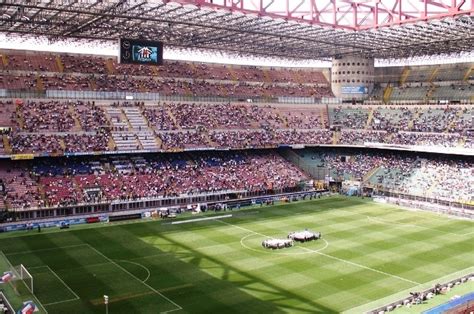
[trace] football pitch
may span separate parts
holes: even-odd
[[[164,220],[89,227],[74,227],[68,231],[0,234],[0,249],[12,265],[24,264],[34,278],[34,296],[41,305],[40,312],[57,313],[105,313],[103,295],[109,295],[108,313],[340,313],[361,313],[415,291],[431,286],[438,281],[453,279],[474,270],[474,222],[454,219],[429,213],[404,210],[394,206],[379,204],[367,199],[341,197],[337,196],[279,205],[258,207],[216,214],[230,217],[171,225],[171,220]],[[289,232],[307,229],[322,232],[322,239],[275,251],[262,248],[261,241],[269,237],[284,238]],[[187,216],[174,221],[187,220],[204,217],[200,216]]]

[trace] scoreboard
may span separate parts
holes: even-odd
[[[163,63],[163,46],[162,42],[154,41],[130,39],[120,39],[119,46],[120,44],[120,49],[119,62],[126,64],[139,64],[162,65]]]

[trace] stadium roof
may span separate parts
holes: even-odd
[[[171,47],[224,51],[245,55],[271,56],[294,59],[313,59],[323,60],[339,56],[356,54],[381,59],[394,59],[468,52],[474,51],[474,0],[227,0],[26,0],[3,0],[0,9],[0,32],[20,34],[26,36],[46,36],[54,41],[73,38],[91,40],[116,40],[121,37],[160,40]]]

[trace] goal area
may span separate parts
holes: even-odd
[[[0,288],[4,295],[15,308],[18,308],[26,300],[30,300],[35,299],[34,294],[34,278],[28,270],[23,264],[13,266],[5,254],[0,251]]]

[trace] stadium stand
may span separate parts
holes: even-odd
[[[5,50],[2,54],[8,65],[3,65],[0,81],[0,88],[15,90],[40,90],[125,91],[155,92],[165,95],[240,97],[274,97],[285,96],[322,97],[332,96],[328,82],[322,72],[311,70],[272,69],[268,70],[256,67],[236,67],[232,69],[232,76],[226,66],[199,64],[192,64],[184,62],[171,62],[159,67],[140,67],[138,72],[135,67],[118,64],[110,58],[94,56],[39,54],[31,61],[30,54],[12,53]],[[56,57],[63,66],[62,72],[57,66]]]
[[[177,312],[201,313],[228,312],[387,313],[400,307],[423,303],[427,286],[448,288],[472,280],[471,224],[474,217],[474,76],[473,51],[474,0],[445,0],[403,1],[383,0],[217,1],[213,0],[97,1],[1,1],[0,27],[0,233],[22,231],[20,236],[0,236],[0,308],[8,291],[19,313],[110,312]],[[151,223],[121,225],[103,229],[102,225],[130,219],[147,219]],[[295,230],[315,241],[304,244],[294,242]],[[33,238],[31,232],[44,228],[59,229]],[[278,265],[266,257],[279,253]],[[413,290],[408,298],[393,301],[407,292]],[[272,251],[285,243],[285,252]],[[437,215],[422,213],[417,210],[435,211]]]
[[[159,157],[138,157],[118,156],[78,161],[63,160],[59,163],[52,160],[44,160],[33,163],[25,163],[24,167],[18,168],[8,163],[0,169],[0,173],[6,186],[6,203],[8,208],[31,208],[49,206],[64,206],[96,201],[107,201],[210,192],[224,190],[258,192],[264,192],[268,190],[280,190],[294,187],[307,177],[293,165],[274,152],[236,152],[231,154],[221,153],[204,153],[182,154]]]
[[[426,156],[422,157],[411,154],[402,154],[391,152],[384,153],[361,151],[333,151],[325,152],[310,150],[296,151],[308,162],[313,162],[317,167],[328,168],[330,177],[340,180],[359,180],[364,182],[369,186],[384,190],[441,200],[456,200],[460,202],[470,203],[474,201],[473,179],[473,162],[468,159],[437,156]]]
[[[379,143],[391,145],[447,147],[470,149],[472,141],[468,133],[472,125],[473,107],[469,105],[423,105],[371,106],[323,105],[313,106],[301,105],[292,110],[286,105],[274,104],[217,103],[213,102],[156,102],[64,101],[56,100],[40,101],[15,99],[1,103],[6,113],[0,126],[4,128],[13,128],[2,142],[2,153],[9,154],[4,147],[8,146],[13,154],[24,153],[43,154],[85,153],[104,151],[151,151],[202,148],[276,147],[280,145],[302,144],[311,145],[363,145],[367,143]],[[335,126],[342,131],[329,129]]]

